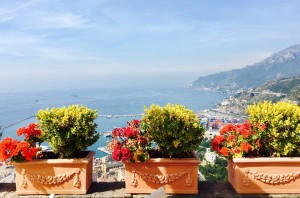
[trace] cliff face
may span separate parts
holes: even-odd
[[[199,78],[193,82],[192,87],[197,88],[208,88],[213,90],[222,91],[229,91],[236,90],[242,88],[258,87],[262,85],[268,81],[273,80],[284,78],[292,77],[300,75],[300,43],[287,48],[277,53],[275,53],[261,62],[245,67],[246,68],[231,70],[226,72],[222,72],[205,76]]]
[[[297,103],[299,106],[300,102],[300,76],[296,77],[286,78],[278,80],[270,81],[266,83],[262,86],[255,89],[241,92],[237,94],[226,99],[226,105],[219,105],[219,112],[224,113],[228,113],[240,116],[246,116],[245,111],[248,105],[255,103],[262,102],[266,100],[274,102],[283,101],[289,101]]]

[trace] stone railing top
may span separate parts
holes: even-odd
[[[282,197],[289,198],[293,198],[300,197],[300,194],[277,194],[271,195],[267,194],[263,195],[262,194],[258,195],[257,194],[251,195],[238,195],[231,186],[228,182],[204,182],[200,181],[198,187],[199,191],[197,195],[168,195],[168,197],[181,198],[218,198],[216,197],[225,198],[237,197],[246,198],[257,198],[255,197],[266,198],[274,197],[278,198]],[[137,195],[125,194],[125,182],[113,182],[109,183],[105,182],[98,183],[93,183],[87,195],[54,195],[55,198],[88,198],[106,198],[110,197],[119,198],[143,198],[148,196],[141,194]],[[16,195],[15,191],[16,189],[15,183],[0,183],[0,197],[14,198],[48,198],[50,195],[32,195],[26,196]]]

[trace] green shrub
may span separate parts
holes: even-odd
[[[42,131],[41,138],[48,142],[52,149],[53,149],[54,153],[59,154],[59,158],[70,158],[77,157],[80,151],[86,150],[88,146],[90,146],[96,142],[100,136],[99,135],[96,130],[97,125],[94,121],[98,115],[96,110],[92,110],[87,108],[87,107],[75,105],[72,105],[67,107],[55,108],[43,110],[38,111],[36,116],[40,123],[40,127]]]
[[[249,116],[250,121],[252,122],[254,126],[264,124],[266,125],[266,130],[260,134],[262,147],[264,150],[261,151],[271,156],[282,156],[291,157],[300,156],[300,107],[295,104],[284,102],[273,103],[265,101],[265,102],[252,105],[248,107],[246,111]]]
[[[142,128],[148,137],[154,141],[158,146],[161,152],[171,157],[181,156],[181,154],[185,153],[189,153],[197,150],[203,138],[205,130],[200,123],[198,117],[190,110],[181,105],[168,104],[164,107],[160,107],[159,105],[151,105],[149,109],[145,108],[145,113],[142,117]]]
[[[228,177],[227,166],[227,161],[226,159],[217,157],[215,163],[216,164],[208,164],[204,166],[199,166],[199,170],[207,181],[213,182],[220,181],[227,181]]]

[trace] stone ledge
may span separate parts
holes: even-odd
[[[265,194],[245,195],[241,195],[237,194],[228,182],[199,182],[199,187],[198,185],[199,193],[196,195],[168,195],[168,197],[175,198],[236,198],[300,198],[300,194]],[[109,183],[104,182],[100,183],[93,183],[87,195],[55,195],[55,198],[144,198],[148,195],[142,194],[137,195],[125,194],[125,182],[117,182]],[[15,183],[0,183],[0,197],[3,198],[48,198],[50,195],[28,195],[26,196],[16,195],[15,191],[16,189]]]

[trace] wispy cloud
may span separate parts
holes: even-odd
[[[18,15],[21,11],[32,3],[32,1],[27,1],[29,2],[21,3],[14,2],[10,4],[6,2],[6,3],[1,4],[0,11],[0,23],[2,23],[7,22],[13,19],[18,16]]]
[[[50,4],[45,1],[36,0],[32,0],[24,3],[20,3],[14,2],[10,3],[6,2],[1,5],[0,12],[0,24],[2,23],[13,22],[9,25],[15,25],[14,27],[17,29],[34,29],[45,28],[49,29],[54,28],[79,28],[87,24],[88,20],[83,16],[76,10],[67,9],[67,5],[60,1],[53,0]]]
[[[72,13],[66,12],[64,13],[43,13],[38,20],[36,20],[34,24],[31,24],[33,29],[33,27],[38,28],[44,28],[48,29],[55,28],[80,28],[87,24],[89,20],[79,15],[76,15]]]

